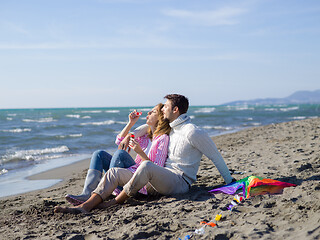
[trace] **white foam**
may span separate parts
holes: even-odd
[[[279,111],[279,109],[275,108],[266,108],[263,110],[268,111]]]
[[[284,112],[297,110],[300,108],[297,106],[295,107],[281,108],[279,108],[281,109],[279,110]]]
[[[292,117],[288,119],[301,120],[306,119],[306,117],[304,116],[295,116],[297,117]]]
[[[0,175],[7,173],[9,171],[7,169],[3,169],[0,171]]]
[[[62,138],[72,137],[73,138],[82,137],[82,134],[80,133],[79,134],[75,134],[65,135],[61,135],[57,137],[64,139]]]
[[[56,158],[62,156],[47,156],[39,158],[38,156],[44,155],[45,154],[56,153],[60,153],[69,151],[68,147],[66,146],[58,146],[60,147],[50,148],[41,149],[21,150],[17,151],[11,154],[7,154],[3,156],[3,160],[5,161],[9,161],[17,159],[32,160],[49,159],[53,157]]]
[[[6,118],[8,121],[12,121],[14,119],[9,117],[8,117]]]
[[[85,116],[83,117],[81,118],[83,119],[91,119],[91,116]]]
[[[105,113],[119,113],[121,111],[119,110],[106,110]]]
[[[20,129],[22,128],[15,128],[17,129],[2,130],[2,132],[6,132],[17,133],[25,132],[29,132],[32,130],[29,128]]]
[[[211,108],[201,108],[193,112],[198,113],[210,113],[215,111],[215,108],[213,107]]]
[[[57,121],[55,120],[51,117],[47,118],[43,118],[35,120],[36,119],[22,119],[22,121],[27,122],[36,122],[40,123],[49,122]]]
[[[126,122],[116,121],[112,120],[106,120],[108,121],[97,122],[93,122],[83,123],[79,124],[84,126],[87,125],[93,125],[98,126],[105,125],[120,124],[126,124]]]
[[[82,136],[81,132],[80,134],[71,134],[68,136],[76,138],[78,137],[82,137]]]
[[[94,125],[98,126],[103,125],[109,125],[117,123],[113,120],[106,120],[108,121],[99,122],[95,122],[81,123],[80,125],[86,126],[87,125]]]
[[[7,116],[11,116],[12,117],[17,116],[17,114],[7,114]]]
[[[89,111],[81,111],[81,113],[100,113],[103,111],[99,110],[93,110]]]
[[[230,127],[225,126],[227,127],[221,126],[210,126],[206,125],[208,126],[204,126],[201,128],[208,129],[223,130],[228,131],[233,129],[234,128]]]
[[[249,124],[252,124],[250,125],[256,126],[260,126],[261,124],[262,123],[254,122]]]
[[[68,114],[70,115],[66,115],[66,117],[73,118],[80,118],[80,115],[74,115]]]
[[[227,107],[226,105],[226,110],[234,110],[238,111],[249,110],[254,110],[254,107],[250,107],[247,105],[232,106],[228,105]]]

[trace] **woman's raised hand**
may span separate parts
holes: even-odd
[[[142,112],[137,112],[137,110],[132,111],[129,115],[129,122],[132,122],[130,123],[135,124],[139,118],[142,114]]]

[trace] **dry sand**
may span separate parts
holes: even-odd
[[[294,183],[299,186],[284,189],[283,194],[258,196],[247,199],[233,212],[225,212],[223,218],[219,223],[219,227],[206,227],[204,235],[198,236],[191,239],[320,239],[320,118],[316,118],[253,128],[231,134],[215,137],[214,140],[230,169],[246,173],[232,175],[237,179],[253,175]],[[214,197],[207,193],[214,187],[223,184],[223,180],[212,163],[204,157],[198,173],[198,179],[188,194],[167,197],[151,198],[145,198],[139,197],[131,199],[122,205],[103,210],[94,210],[91,215],[53,214],[53,208],[57,205],[68,205],[62,196],[68,193],[75,194],[81,191],[88,163],[84,162],[79,165],[72,165],[62,171],[56,169],[51,176],[57,176],[59,172],[66,172],[59,177],[68,177],[64,182],[47,189],[0,199],[0,239],[174,239],[183,238],[200,226],[200,221],[213,219],[220,209],[233,200],[231,196],[220,194]]]

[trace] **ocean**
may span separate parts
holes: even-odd
[[[117,147],[114,142],[116,136],[122,129],[128,121],[128,114],[134,109],[144,112],[135,126],[145,124],[147,112],[153,107],[116,107],[112,108],[76,108],[54,109],[0,109],[0,197],[21,193],[50,186],[62,180],[26,180],[26,177],[50,169],[72,163],[79,160],[88,159],[95,150],[104,149],[111,153],[115,151]],[[313,105],[276,105],[254,106],[193,106],[189,108],[188,115],[192,118],[192,122],[207,131],[210,136],[214,136],[234,132],[251,127],[303,119],[320,117],[320,105]]]

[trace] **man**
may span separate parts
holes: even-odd
[[[117,168],[113,168],[108,171],[88,201],[74,208],[66,208],[56,207],[54,212],[88,212],[99,205],[99,207],[108,207],[112,205],[121,203],[131,196],[135,195],[141,188],[147,185],[148,194],[155,194],[159,193],[165,195],[184,193],[188,192],[192,183],[196,181],[196,176],[200,163],[203,154],[207,156],[215,165],[227,184],[233,180],[223,158],[208,134],[190,122],[190,118],[186,115],[189,105],[188,99],[182,95],[176,94],[165,95],[166,102],[162,110],[165,118],[169,121],[172,129],[170,133],[170,139],[168,153],[168,157],[165,167],[160,167],[150,161],[143,161],[136,171],[130,179],[125,179],[125,173],[126,169]],[[118,186],[123,186],[123,190],[115,199],[102,203],[109,195],[104,190],[106,185]]]
[[[205,131],[192,124],[190,118],[186,115],[189,105],[188,99],[182,95],[174,94],[164,96],[167,100],[163,108],[164,118],[169,120],[172,129],[170,135],[170,143],[168,153],[168,158],[166,164],[166,166],[180,173],[183,177],[190,185],[196,181],[196,176],[200,163],[201,158],[203,154],[205,155],[213,162],[224,179],[226,183],[230,183],[232,180],[230,173],[221,155],[212,140]]]

